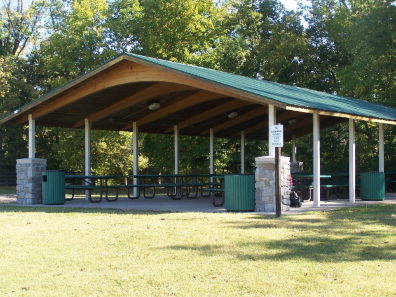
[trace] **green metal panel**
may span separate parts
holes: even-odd
[[[163,68],[164,71],[169,71],[177,75],[178,73],[190,76],[204,83],[213,85],[224,86],[233,89],[239,94],[243,93],[250,94],[289,106],[311,109],[327,111],[386,120],[396,121],[396,109],[383,105],[375,103],[316,91],[252,78],[201,67],[173,62],[134,54],[123,54],[118,56],[106,63],[62,86],[56,89],[36,100],[20,108],[25,110],[30,105],[34,106],[40,100],[49,100],[58,93],[66,90],[75,83],[79,83],[87,79],[97,71],[101,71],[105,70],[107,66],[113,65],[115,60],[129,57],[133,60],[139,63],[139,60],[148,64],[156,65]],[[13,112],[0,118],[0,121],[7,120],[13,117]]]
[[[225,175],[225,208],[229,211],[254,211],[255,207],[255,176],[251,174],[241,175]]]
[[[258,96],[291,106],[348,114],[395,121],[396,119],[396,109],[383,105],[375,103],[326,93],[267,81],[228,73],[201,67],[173,62],[134,54],[128,54],[128,56],[170,69],[171,70],[193,76],[205,82],[205,81],[220,84],[236,90],[244,92]]]
[[[371,173],[361,173],[360,190],[360,195],[362,200],[384,200],[385,198],[385,173],[375,172]]]
[[[61,170],[48,170],[42,172],[42,192],[43,204],[65,204],[65,172]]]

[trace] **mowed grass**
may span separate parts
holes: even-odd
[[[279,219],[255,214],[213,213],[166,213],[95,209],[79,209],[28,207],[0,205],[0,293],[4,296],[396,296],[396,205],[379,205],[351,208],[328,212],[313,212],[295,216],[283,216]]]
[[[16,193],[16,187],[14,186],[0,186],[0,194],[8,194],[15,195]]]

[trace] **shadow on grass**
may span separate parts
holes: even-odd
[[[4,204],[0,204],[0,213],[5,212],[21,212],[28,213],[32,212],[43,213],[86,213],[121,214],[119,215],[126,214],[138,214],[157,215],[167,213],[172,213],[167,211],[142,211],[130,209],[122,210],[124,209],[106,208],[93,208],[63,207],[46,207],[38,206],[40,207],[29,206],[25,206],[11,205],[6,203]]]
[[[291,218],[287,216],[277,219],[254,215],[247,217],[244,222],[239,221],[223,222],[219,228],[233,228],[245,230],[254,228],[263,230],[260,236],[249,235],[245,241],[236,237],[228,247],[217,244],[212,244],[189,246],[183,245],[171,246],[167,248],[178,250],[182,249],[193,250],[207,256],[213,256],[226,253],[235,258],[242,260],[291,260],[306,259],[317,262],[334,262],[392,260],[396,260],[396,243],[394,239],[396,234],[396,218],[392,215],[396,214],[396,205],[373,205],[368,207],[364,206],[325,212],[318,212]],[[274,239],[274,233],[279,232],[279,239]],[[265,232],[267,229],[272,235]]]

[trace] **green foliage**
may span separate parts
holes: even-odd
[[[40,44],[39,55],[32,56],[45,65],[47,83],[49,86],[49,90],[60,86],[98,66],[114,56],[114,53],[107,50],[103,25],[105,21],[107,10],[107,2],[104,0],[99,1],[89,0],[82,0],[78,1],[73,1],[68,8],[57,3],[50,3],[49,9],[51,13],[51,21],[47,25],[52,34]],[[45,55],[45,59],[39,59],[41,55]]]
[[[174,136],[165,134],[143,134],[141,150],[148,159],[149,173],[174,173]],[[180,173],[209,173],[209,142],[207,138],[202,137],[180,136],[179,139],[179,169]]]
[[[393,1],[357,0],[311,0],[311,5],[304,10],[288,12],[277,0],[184,1],[178,0],[119,0],[109,1],[79,0],[75,1],[53,0],[26,5],[22,0],[2,1],[0,17],[0,117],[96,67],[121,52],[132,52],[164,59],[203,66],[238,74],[381,103],[395,107],[396,77],[395,27],[396,11]],[[83,130],[78,130],[37,127],[36,132],[37,157],[46,158],[50,169],[60,168],[70,171],[83,171]],[[132,171],[131,135],[127,133],[92,131],[92,156],[93,170],[98,173],[126,175]],[[143,171],[174,172],[173,136],[148,134],[141,138],[141,167]],[[348,129],[346,124],[340,124],[321,131],[322,171],[346,170],[348,165]],[[180,136],[180,172],[208,173],[209,168],[209,144],[207,138]],[[361,171],[377,170],[378,166],[378,125],[357,121],[356,126],[357,169]],[[26,128],[0,126],[0,166],[13,170],[16,158],[27,156]],[[240,173],[240,139],[218,139],[216,141],[216,172]],[[267,142],[246,140],[246,172],[252,172],[254,165],[254,157],[267,154]],[[298,150],[297,159],[304,162],[306,172],[312,169],[312,135],[307,135],[297,139]],[[395,126],[385,126],[385,150],[390,153],[395,150]],[[396,170],[393,154],[386,153],[386,170]],[[292,144],[286,143],[283,153],[290,154]],[[306,23],[305,28],[301,22],[303,15]]]
[[[209,50],[213,45],[214,41],[219,35],[219,27],[216,26],[221,19],[221,10],[210,0],[189,1],[177,0],[170,1],[162,0],[150,0],[146,1],[126,0],[117,0],[110,7],[112,13],[107,24],[114,39],[113,45],[116,51],[131,51],[152,57],[156,57],[174,61],[185,62],[195,64],[200,64],[206,59]]]
[[[59,128],[53,129],[43,128],[36,132],[38,150],[37,148],[36,156],[47,159],[47,164],[49,169],[63,169],[67,171],[78,172],[84,172],[84,130],[78,129],[63,129]],[[118,132],[93,130],[91,134],[91,169],[95,174],[104,175],[118,175],[125,176],[132,173],[133,163],[132,144],[132,134],[128,132]],[[144,158],[141,158],[139,165],[143,170],[146,165]]]

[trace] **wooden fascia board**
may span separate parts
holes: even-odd
[[[177,125],[179,130],[214,117],[229,111],[235,109],[251,104],[252,103],[237,99],[233,99],[233,100],[211,109],[205,112],[180,123]],[[173,131],[175,127],[171,126],[173,127],[169,127],[162,132],[164,133],[169,133]]]
[[[182,100],[175,103],[165,108],[160,109],[157,111],[147,116],[136,121],[136,126],[142,126],[150,122],[154,121],[171,114],[189,107],[208,101],[224,97],[223,95],[210,92],[206,91],[200,91],[195,93]],[[127,130],[133,127],[133,122],[122,127],[121,130]]]
[[[90,123],[94,123],[102,119],[112,115],[125,109],[149,99],[154,98],[162,94],[174,92],[190,90],[194,90],[195,89],[185,85],[178,85],[167,83],[160,82],[146,88],[139,92],[133,95],[127,97],[121,101],[116,103],[111,106],[100,111],[88,117]],[[73,125],[73,129],[84,125],[85,120],[80,120]]]
[[[0,123],[1,124],[5,122],[10,121],[15,118],[15,124],[19,124],[24,123],[28,121],[28,116],[29,112],[28,111],[42,104],[46,101],[68,90],[102,72],[124,60],[123,56],[120,56],[99,67],[86,74],[83,75],[73,80],[65,85],[58,88],[45,95],[39,99],[25,106],[20,108],[18,113],[14,114],[11,114],[7,117],[1,120]],[[22,119],[18,119],[21,117],[22,115]]]
[[[389,120],[370,117],[361,116],[349,114],[344,113],[327,111],[311,109],[299,107],[292,106],[288,106],[284,109],[288,110],[299,111],[297,112],[316,114],[329,116],[355,119],[359,120],[370,121],[380,123],[396,125],[396,121]]]
[[[253,110],[228,121],[217,126],[213,127],[213,131],[216,132],[220,131],[251,119],[262,115],[267,113],[268,111],[268,107],[266,106],[262,106]],[[199,134],[202,136],[208,134],[210,131],[210,129],[208,129],[201,133]]]

